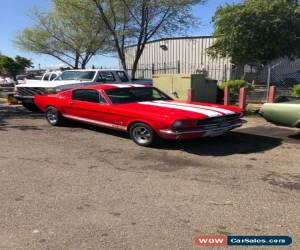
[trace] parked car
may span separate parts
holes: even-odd
[[[37,82],[42,81],[44,74],[41,75],[36,73],[28,73],[30,74],[19,75],[18,74],[16,78],[17,80],[17,84],[36,83],[34,82]]]
[[[168,96],[156,88],[142,85],[130,84],[105,84],[101,85],[87,86],[66,91],[51,95],[43,96],[34,96],[35,104],[45,113],[47,121],[54,126],[61,125],[65,119],[69,119],[122,131],[128,132],[135,143],[142,146],[149,146],[154,144],[158,138],[173,139],[184,139],[209,136],[212,137],[221,135],[233,129],[241,126],[244,122],[241,118],[243,114],[241,109],[237,107],[226,106],[193,102],[174,101]]]
[[[285,74],[283,77],[283,81],[282,79],[281,84],[282,85],[286,87],[293,87],[295,84],[300,83],[300,70],[297,71],[292,73]]]
[[[294,97],[281,97],[277,99],[275,103],[267,103],[263,105],[259,112],[266,120],[276,125],[278,125],[290,127],[296,127],[300,128],[300,98]]]
[[[27,80],[28,75],[18,75],[16,76],[17,84],[22,84],[26,83],[26,78]]]
[[[15,85],[15,80],[14,82],[13,78],[5,76],[0,76],[0,88],[13,88]]]
[[[24,83],[27,84],[32,83],[36,83],[52,81],[54,80],[62,74],[62,72],[60,71],[46,71],[40,78],[26,79]]]
[[[81,86],[85,86],[97,84],[103,84],[108,82],[113,83],[127,83],[131,82],[128,76],[125,71],[121,70],[97,69],[87,69],[85,70],[67,70],[57,77],[51,81],[38,81],[29,83],[21,84],[16,87],[16,94],[15,96],[17,100],[21,101],[24,107],[32,111],[38,110],[33,101],[35,95],[44,95],[52,93],[55,93],[69,89]]]

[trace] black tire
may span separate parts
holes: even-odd
[[[152,128],[148,125],[144,123],[135,123],[130,127],[129,132],[131,138],[136,144],[140,146],[149,147],[154,145],[158,142],[159,138],[158,136]]]
[[[55,107],[51,106],[49,106],[46,110],[45,115],[46,119],[50,125],[55,126],[59,126],[64,125],[65,120],[61,114]]]
[[[41,111],[34,103],[30,103],[22,102],[23,107],[32,112],[41,112]]]

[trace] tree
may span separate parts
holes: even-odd
[[[284,57],[294,58],[300,55],[300,12],[298,0],[246,0],[237,4],[227,4],[218,8],[213,18],[213,22],[215,27],[214,36],[217,40],[209,50],[209,54],[214,57],[219,56],[226,57],[230,57],[233,63],[238,65],[247,64],[252,65],[269,64],[272,60]]]
[[[180,31],[187,31],[190,27],[196,23],[196,19],[192,14],[191,7],[196,4],[202,3],[206,0],[86,0],[86,4],[83,6],[88,6],[92,5],[97,10],[96,14],[97,18],[105,24],[108,34],[111,35],[114,47],[117,53],[124,70],[127,70],[126,53],[125,55],[126,46],[135,44],[136,48],[131,77],[135,78],[136,71],[138,63],[147,42],[154,38],[173,34]],[[71,0],[66,0],[71,5],[75,6],[74,2]],[[84,11],[85,7],[80,10]]]
[[[2,55],[0,55],[0,73],[3,74],[10,76],[14,78],[14,80],[16,80],[16,76],[21,73],[27,68],[32,67],[32,63],[31,60],[28,59],[20,56],[16,56],[14,59],[10,57]]]
[[[94,55],[107,52],[109,48],[106,43],[107,39],[107,34],[103,30],[103,23],[88,12],[81,12],[76,8],[73,7],[62,0],[53,0],[53,6],[48,13],[44,14],[37,11],[33,16],[35,23],[35,27],[23,29],[15,40],[15,44],[20,48],[24,50],[36,53],[48,55],[54,57],[64,63],[73,68],[85,68],[87,64]],[[82,1],[78,0],[73,0],[78,6],[82,6]],[[93,9],[89,9],[92,13]]]

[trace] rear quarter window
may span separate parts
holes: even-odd
[[[117,74],[121,81],[124,82],[129,82],[129,80],[127,76],[124,71],[117,71]]]
[[[100,95],[99,91],[95,90],[89,90],[82,89],[78,90],[74,90],[72,93],[72,99],[75,100],[88,102],[95,103],[105,103],[105,101],[101,95]]]
[[[111,83],[116,81],[115,77],[113,73],[109,71],[101,71],[101,73],[100,71],[97,79],[97,82],[104,83]]]
[[[48,81],[50,74],[46,74],[44,75],[42,80],[47,81]]]

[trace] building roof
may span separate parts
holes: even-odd
[[[212,36],[186,36],[184,37],[172,37],[162,38],[154,40],[148,41],[147,44],[158,42],[165,41],[174,40],[191,39],[199,39],[212,38]],[[134,47],[137,45],[135,44],[131,45],[125,47],[127,48]]]

